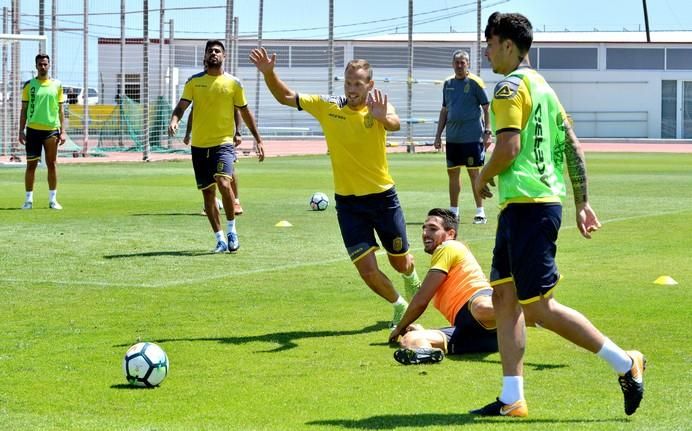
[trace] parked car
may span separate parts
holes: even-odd
[[[68,85],[63,85],[63,91],[67,98],[67,104],[76,104],[83,105],[84,103],[85,92],[83,87],[72,86]],[[99,103],[99,97],[98,92],[96,89],[89,87],[87,90],[87,99],[88,105],[93,105]]]

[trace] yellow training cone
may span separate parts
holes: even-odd
[[[292,224],[289,222],[285,220],[282,220],[275,224],[275,227],[292,227]]]
[[[657,278],[654,282],[655,284],[664,285],[677,285],[678,283],[671,277],[666,275],[662,275]]]

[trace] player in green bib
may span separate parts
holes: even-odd
[[[579,142],[555,93],[542,76],[530,67],[528,55],[532,40],[532,27],[527,18],[518,13],[495,13],[490,16],[485,31],[487,46],[486,53],[494,72],[504,75],[494,90],[490,108],[491,121],[496,137],[496,147],[490,159],[481,171],[475,183],[476,190],[485,198],[492,197],[489,187],[498,176],[499,201],[501,205],[490,277],[503,372],[502,392],[496,401],[471,412],[479,415],[524,417],[529,414],[523,391],[523,354],[525,347],[525,325],[543,327],[606,360],[617,373],[624,396],[625,412],[629,416],[637,410],[643,396],[644,355],[637,351],[624,351],[605,336],[581,313],[557,302],[552,295],[561,278],[555,263],[556,244],[562,216],[561,198],[567,194],[563,174],[565,160],[573,191],[576,210],[576,225],[586,239],[601,226],[589,203],[585,159]]]
[[[57,201],[57,158],[58,146],[63,144],[66,139],[63,103],[66,101],[61,82],[48,76],[50,68],[50,57],[45,54],[38,54],[35,58],[37,76],[25,83],[23,89],[18,138],[19,143],[26,146],[27,164],[25,174],[25,199],[22,209],[33,209],[33,191],[36,169],[41,158],[41,152],[45,151],[45,161],[48,172],[49,198],[49,208],[59,210],[63,208]]]

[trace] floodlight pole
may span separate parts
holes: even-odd
[[[476,68],[477,74],[480,78],[481,73],[482,59],[481,34],[481,0],[477,0],[477,34],[476,41],[477,45],[476,62]]]
[[[410,153],[415,153],[415,148],[412,136],[412,102],[413,72],[413,44],[412,40],[413,26],[413,0],[409,0],[408,3],[408,68],[407,91],[407,129],[408,151]]]
[[[8,89],[8,69],[7,71],[8,51],[7,44],[3,44],[2,47],[2,105],[8,104],[9,98],[7,93]],[[7,155],[7,146],[10,145],[9,130],[11,126],[8,123],[8,109],[2,109],[2,124],[7,125],[2,128],[2,154],[3,156]],[[7,34],[8,26],[8,7],[2,7],[2,24],[3,34]]]
[[[41,36],[45,35],[45,0],[39,0],[39,7],[38,32]],[[45,53],[46,51],[45,40],[39,41],[39,53]],[[51,57],[51,65],[54,60]]]
[[[234,62],[233,38],[233,28],[234,22],[233,18],[234,10],[234,0],[227,0],[226,3],[225,34],[225,48],[226,68],[229,73],[234,74],[233,66]]]
[[[142,123],[143,125],[143,153],[142,158],[145,162],[149,161],[149,75],[149,21],[148,17],[149,13],[149,0],[143,0],[143,67],[142,90],[141,102],[143,119]]]
[[[123,147],[123,139],[124,129],[123,131],[124,115],[123,108],[126,94],[125,90],[124,51],[126,41],[125,38],[125,0],[120,0],[120,59],[119,66],[120,70],[119,83],[119,90],[117,94],[118,98],[117,103],[118,103],[119,119],[119,131],[118,135],[119,147]]]
[[[89,0],[84,0],[83,5],[83,63],[83,106],[83,134],[84,132],[82,155],[85,157],[88,151],[89,131],[89,114],[88,91],[88,79],[89,63],[88,48],[89,44],[88,37],[88,31],[89,27],[88,23],[89,11],[88,6]]]
[[[260,108],[260,72],[257,68],[256,75],[255,108],[255,114],[256,122],[259,128]],[[257,43],[258,47],[262,47],[263,23],[263,10],[264,2],[263,0],[259,0],[259,7],[258,28]],[[253,145],[253,149],[256,154],[257,151],[257,146],[256,141]]]
[[[328,89],[327,94],[332,96],[333,92],[333,84],[334,62],[334,32],[333,34],[334,26],[334,0],[329,0],[329,26],[328,33],[329,31],[328,48]]]
[[[647,42],[651,42],[650,37],[650,33],[648,16],[647,5],[646,0],[642,0],[643,2],[643,8],[645,24],[646,32]]]
[[[57,0],[52,0],[51,27],[51,72],[54,76],[58,76],[57,61],[57,22]]]

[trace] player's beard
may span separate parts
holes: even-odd
[[[207,67],[214,68],[216,68],[221,67],[222,63],[222,61],[220,58],[216,57],[211,57],[207,59],[206,64],[207,62]]]

